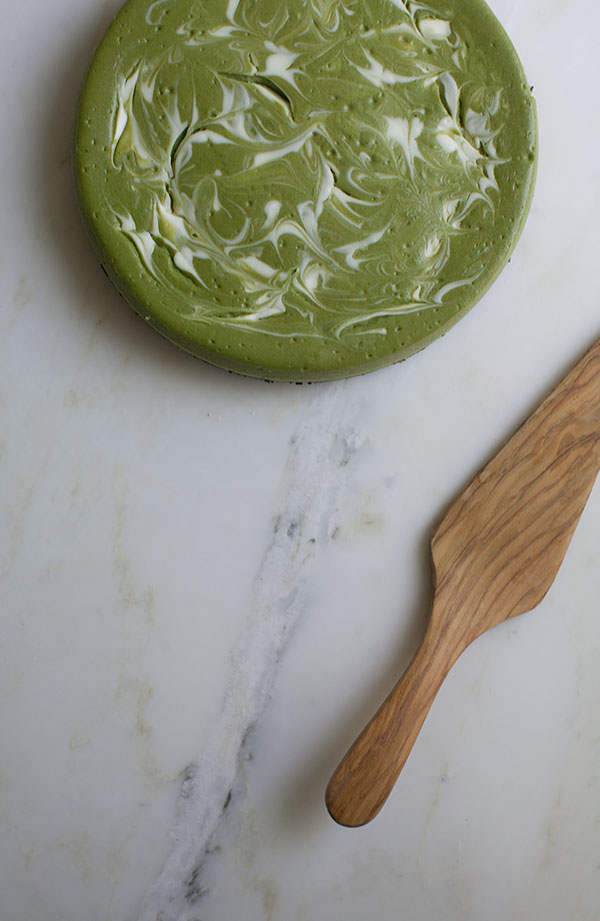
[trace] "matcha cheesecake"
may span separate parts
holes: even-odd
[[[477,302],[508,261],[526,217],[534,186],[537,145],[535,107],[523,70],[508,36],[482,0],[128,0],[97,47],[81,92],[75,131],[75,178],[82,214],[99,258],[115,285],[144,319],[178,346],[216,365],[251,376],[294,381],[318,381],[360,374],[408,357],[443,333]]]

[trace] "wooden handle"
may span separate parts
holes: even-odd
[[[388,797],[408,757],[433,701],[446,675],[467,644],[463,641],[453,655],[449,649],[447,640],[435,626],[433,617],[427,632],[412,661],[393,690],[343,758],[329,782],[326,793],[326,804],[331,817],[341,825],[354,827],[366,824],[376,816]]]

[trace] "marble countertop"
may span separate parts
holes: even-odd
[[[535,91],[540,121],[540,169],[533,209],[513,260],[480,304],[444,338],[401,365],[350,381],[299,387],[246,380],[209,367],[175,350],[135,317],[102,274],[85,235],[71,189],[70,136],[78,87],[95,43],[119,5],[117,0],[32,0],[5,10],[1,59],[2,145],[0,403],[0,602],[2,629],[0,673],[0,914],[3,921],[388,921],[506,921],[597,921],[600,892],[600,494],[595,488],[557,579],[539,608],[486,634],[465,652],[445,682],[389,802],[375,821],[361,829],[342,829],[328,817],[323,800],[327,779],[340,757],[406,665],[424,629],[432,598],[428,546],[433,524],[456,493],[600,332],[596,231],[600,190],[597,44],[600,10],[597,0],[496,0],[491,4],[512,35]]]

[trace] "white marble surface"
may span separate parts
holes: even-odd
[[[446,681],[388,805],[373,823],[359,831],[338,828],[327,815],[322,798],[330,771],[409,659],[425,624],[430,598],[428,544],[432,523],[466,481],[580,353],[600,334],[597,239],[600,192],[597,40],[600,29],[599,0],[494,0],[493,7],[509,29],[535,88],[540,120],[541,166],[532,214],[512,262],[481,304],[446,337],[404,364],[352,381],[320,386],[265,385],[213,370],[171,348],[132,314],[102,274],[86,240],[70,188],[70,133],[78,85],[95,41],[118,7],[118,0],[31,0],[4,9],[0,60],[2,145],[0,403],[0,603],[2,630],[0,679],[0,914],[2,921],[380,921],[521,921],[597,921],[600,900],[600,491],[594,491],[557,580],[540,608],[487,634],[464,654]]]

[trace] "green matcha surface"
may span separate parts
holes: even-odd
[[[75,133],[75,181],[86,224],[103,265],[132,306],[156,329],[189,352],[228,369],[268,379],[322,380],[359,374],[405,358],[444,332],[479,299],[506,263],[518,238],[531,200],[536,166],[536,110],[523,71],[510,40],[483,0],[128,0],[97,48],[82,90]]]

